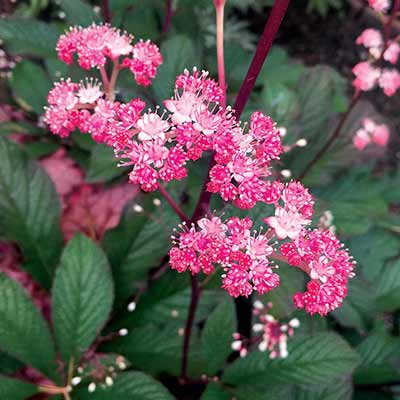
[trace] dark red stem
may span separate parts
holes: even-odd
[[[243,111],[256,82],[258,76],[261,70],[265,60],[271,48],[273,42],[280,26],[290,1],[291,0],[276,0],[274,4],[268,19],[263,33],[257,46],[257,48],[246,76],[238,93],[234,107],[236,117],[239,118]]]
[[[187,371],[189,351],[190,344],[191,332],[193,327],[196,310],[199,300],[201,291],[195,274],[190,276],[191,284],[191,300],[188,312],[188,316],[186,322],[184,334],[184,338],[182,359],[181,372],[180,377],[183,383],[185,383],[187,379]]]
[[[165,33],[166,33],[170,30],[171,22],[173,14],[173,0],[166,0],[166,10],[163,24],[162,28],[162,32]]]
[[[111,25],[111,15],[109,5],[109,1],[107,0],[102,0],[101,3],[102,14],[104,23],[110,23]]]
[[[173,199],[162,185],[159,185],[159,191],[166,200],[177,215],[178,215],[182,222],[190,223],[189,219],[183,211]]]
[[[270,15],[266,23],[266,26],[258,44],[257,48],[245,79],[241,87],[234,106],[236,118],[240,118],[258,76],[271,47],[283,18],[289,4],[290,0],[276,0],[274,4]],[[191,282],[192,294],[188,317],[185,328],[183,349],[181,375],[183,383],[187,380],[187,368],[191,333],[197,306],[200,295],[200,290],[196,276],[191,276]],[[207,191],[207,185],[209,181],[209,172],[215,164],[214,156],[212,156],[203,187],[190,222],[195,222],[204,215],[208,208],[212,194]]]

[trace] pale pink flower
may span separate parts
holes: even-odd
[[[386,96],[390,97],[393,96],[400,87],[400,73],[395,69],[384,69],[379,79],[379,85],[383,90]]]
[[[375,29],[369,28],[370,29],[365,29],[362,33],[356,40],[356,44],[361,45],[362,45],[367,48],[380,48],[383,44],[383,38],[381,32]]]
[[[390,5],[390,0],[368,0],[369,6],[375,10],[377,12],[385,12],[389,9]]]
[[[102,86],[97,82],[93,80],[86,80],[85,84],[81,83],[78,90],[77,95],[79,98],[79,102],[85,104],[90,104],[94,103],[105,94],[103,92],[100,88]]]
[[[305,225],[308,225],[311,221],[305,218],[302,214],[297,211],[289,210],[281,207],[277,207],[275,211],[275,216],[268,217],[263,220],[272,228],[273,228],[278,239],[285,239],[287,236],[291,239],[295,239],[300,233]]]
[[[143,141],[154,140],[160,139],[160,140],[164,141],[166,136],[166,131],[170,128],[170,124],[160,116],[156,113],[145,113],[137,122],[137,127],[139,131],[138,139]]]
[[[364,91],[368,91],[374,88],[380,76],[380,72],[378,68],[373,67],[369,62],[365,61],[366,62],[361,62],[355,65],[352,71],[357,78],[353,81],[353,85],[358,89]]]
[[[383,55],[384,60],[385,60],[393,64],[396,64],[399,58],[400,52],[400,45],[395,41],[389,41],[389,42],[388,46]]]
[[[387,145],[390,135],[389,129],[386,125],[382,124],[383,125],[378,125],[375,129],[372,135],[372,141],[378,145],[379,146],[383,147]]]
[[[359,129],[353,138],[353,143],[356,149],[361,151],[371,142],[371,138],[368,132],[364,129]]]

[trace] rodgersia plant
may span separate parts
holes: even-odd
[[[199,67],[188,65],[174,76],[167,98],[154,97],[149,90],[168,55],[147,39],[138,39],[111,26],[107,0],[103,4],[104,22],[70,28],[58,38],[56,49],[58,60],[89,75],[80,82],[67,75],[55,82],[48,94],[43,121],[62,148],[39,161],[53,182],[60,201],[60,229],[40,237],[41,230],[23,201],[21,208],[41,241],[53,239],[66,243],[53,283],[50,274],[36,274],[30,259],[24,265],[16,247],[0,242],[0,249],[7,256],[0,260],[0,270],[23,287],[0,277],[0,286],[12,300],[10,309],[17,314],[21,308],[30,312],[28,320],[38,324],[37,332],[28,328],[29,335],[39,337],[35,357],[26,357],[26,343],[9,352],[28,365],[16,375],[36,384],[21,395],[63,396],[65,400],[118,398],[168,399],[172,397],[159,381],[132,369],[130,365],[158,375],[168,369],[168,376],[161,374],[161,379],[172,392],[192,395],[193,388],[208,386],[203,399],[219,398],[220,392],[241,400],[252,397],[250,385],[275,390],[274,384],[302,385],[323,385],[331,373],[337,381],[346,380],[358,361],[348,343],[325,330],[332,313],[346,325],[359,304],[342,307],[355,273],[355,262],[330,225],[333,213],[326,211],[316,225],[321,210],[313,194],[301,180],[328,149],[340,133],[361,92],[380,86],[389,97],[398,90],[397,70],[381,66],[384,61],[396,65],[400,50],[396,40],[369,28],[356,41],[367,48],[369,57],[355,67],[354,95],[352,103],[325,144],[296,179],[289,180],[290,172],[282,166],[284,154],[307,145],[306,139],[291,139],[291,132],[261,109],[252,111],[245,120],[241,118],[290,1],[276,0],[244,80],[231,105],[224,56],[224,20],[225,0],[213,0],[216,16],[216,77]],[[74,154],[79,166],[70,157],[70,145],[76,140],[86,146],[107,146],[122,172],[112,188],[85,176],[79,150]],[[18,179],[28,198],[40,201],[42,192],[54,190],[37,165],[28,163],[16,149],[0,140],[0,148],[11,148],[7,166],[11,171],[15,162],[30,169],[29,175]],[[361,150],[371,143],[384,147],[390,138],[387,126],[366,117],[354,137],[354,146]],[[188,206],[173,192],[174,184],[185,184],[193,170],[202,169],[209,161],[191,216],[187,212]],[[146,244],[157,254],[158,239],[154,225],[168,231],[169,249],[160,262],[143,271],[135,264],[148,256],[140,252]],[[141,192],[159,212],[166,205],[180,218],[178,226],[151,214],[137,203],[123,215],[123,208]],[[45,267],[53,248],[40,252],[35,245],[36,236],[22,235],[25,241],[22,253],[29,249]],[[123,75],[138,85],[132,99],[117,92]],[[174,2],[168,1],[163,33],[169,33]],[[134,285],[123,273],[128,263],[134,266],[129,275],[143,279],[144,284]],[[389,12],[390,6],[384,1],[368,2],[376,12]],[[0,349],[9,338],[8,331],[0,328]],[[114,300],[118,305],[112,314],[112,304],[119,285],[125,293]],[[139,348],[129,353],[119,350],[128,342]],[[323,399],[326,392],[311,393],[310,398]],[[153,225],[141,231],[147,216]],[[57,346],[45,347],[54,335]],[[156,357],[148,348],[162,347]],[[203,351],[201,357],[195,352],[200,341]],[[136,213],[133,227],[128,212]],[[41,190],[39,194],[31,194],[33,185]],[[52,291],[52,299],[38,282]],[[272,379],[263,383],[266,370]],[[41,314],[28,301],[32,297]],[[133,258],[128,254],[133,247],[137,252]],[[286,306],[291,313],[278,313]],[[391,9],[397,13],[399,1]],[[210,206],[212,195],[217,206]],[[235,389],[243,383],[243,392]],[[5,382],[12,387],[14,379]],[[8,311],[0,306],[0,314]]]

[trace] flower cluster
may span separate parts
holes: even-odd
[[[148,86],[156,75],[158,66],[162,63],[162,57],[157,46],[149,41],[142,40],[131,46],[132,36],[128,35],[106,25],[92,25],[86,28],[73,27],[68,32],[60,37],[57,46],[58,55],[61,60],[69,64],[73,62],[76,53],[79,66],[85,69],[99,68],[102,79],[102,84],[96,80],[90,79],[80,83],[75,83],[68,79],[59,81],[49,93],[48,98],[49,105],[46,109],[44,120],[49,126],[52,133],[66,138],[73,130],[78,129],[84,133],[90,133],[96,142],[105,143],[110,135],[124,135],[136,121],[140,112],[145,108],[145,103],[138,99],[134,100],[127,104],[123,104],[114,101],[115,82],[120,70],[128,67],[133,73],[137,84]],[[108,59],[112,61],[113,68],[110,78],[107,74],[105,67]],[[121,55],[126,57],[120,62]]]
[[[385,12],[389,9],[390,5],[390,0],[368,0],[369,6],[377,12]]]
[[[231,217],[224,221],[217,217],[204,218],[189,227],[185,224],[181,224],[182,232],[177,236],[173,236],[174,247],[169,252],[171,267],[179,272],[190,271],[193,275],[201,272],[208,274],[214,272],[216,265],[222,268],[222,286],[232,297],[249,296],[254,290],[262,295],[280,285],[279,277],[275,272],[274,260],[285,261],[291,265],[300,268],[310,276],[311,280],[307,286],[307,292],[294,294],[295,305],[299,308],[304,308],[311,314],[318,313],[322,315],[340,306],[347,293],[347,280],[354,276],[352,259],[335,236],[327,229],[308,231],[305,227],[311,223],[314,200],[308,191],[299,182],[290,182],[282,187],[279,197],[275,203],[275,215],[263,219],[270,227],[266,232],[252,231],[253,221],[248,217],[241,219],[237,217]],[[281,243],[280,248],[276,246],[279,240],[292,239]]]
[[[355,88],[362,91],[368,91],[373,89],[378,85],[388,97],[393,96],[400,87],[400,74],[397,68],[382,68],[382,62],[385,61],[395,66],[399,60],[400,50],[400,46],[396,39],[390,39],[384,40],[381,32],[375,29],[370,28],[363,31],[361,35],[356,40],[356,44],[361,45],[368,49],[369,57],[367,61],[360,62],[354,66],[353,71],[356,78],[353,82]],[[372,8],[377,11],[385,11],[389,5],[387,1],[369,1]]]
[[[141,85],[148,86],[156,74],[157,68],[162,62],[162,57],[157,46],[148,41],[141,40],[132,46],[133,35],[129,35],[107,25],[93,25],[85,28],[77,27],[73,27],[65,34],[60,37],[56,47],[60,60],[68,64],[72,64],[76,53],[78,63],[80,67],[87,70],[93,68],[104,68],[108,58],[122,67],[126,67],[130,69],[134,75],[136,82]],[[119,58],[122,56],[125,57],[119,65]]]
[[[93,25],[87,28],[73,28],[60,38],[57,47],[60,59],[70,64],[75,54],[82,69],[99,68],[103,83],[91,80],[78,84],[68,79],[57,83],[48,95],[49,106],[46,110],[45,119],[54,134],[65,137],[77,128],[82,132],[90,134],[94,141],[105,144],[113,148],[121,166],[132,166],[128,181],[139,185],[143,191],[156,191],[162,181],[180,180],[187,176],[187,164],[201,158],[205,152],[211,153],[213,158],[206,189],[242,209],[250,209],[259,202],[274,205],[274,214],[265,216],[266,230],[252,230],[253,222],[250,218],[229,217],[225,221],[215,216],[180,225],[181,231],[172,237],[174,245],[169,253],[171,267],[178,272],[203,273],[208,275],[220,269],[222,277],[222,286],[232,297],[249,296],[253,291],[264,294],[280,285],[274,260],[285,261],[302,269],[311,277],[307,292],[296,294],[294,298],[295,304],[311,313],[325,314],[340,305],[346,293],[347,279],[352,276],[352,261],[332,233],[322,230],[309,232],[306,228],[312,221],[314,198],[299,182],[283,183],[273,177],[272,165],[288,147],[282,146],[281,137],[285,130],[279,129],[271,118],[258,111],[251,115],[249,124],[240,124],[230,107],[224,107],[224,90],[204,71],[186,70],[176,78],[173,97],[163,101],[164,110],[145,110],[145,103],[138,98],[126,103],[115,101],[114,88],[118,71],[125,67],[131,69],[138,84],[149,85],[162,59],[157,47],[149,42],[140,41],[132,47],[131,37],[105,25]],[[63,229],[67,237],[77,229],[86,231],[96,239],[100,239],[105,230],[117,223],[123,206],[136,192],[123,189],[114,196],[106,191],[82,183],[75,187],[75,175],[70,183],[74,188],[64,211]],[[271,323],[265,330],[262,345],[274,352],[277,342],[268,338],[277,327],[265,318],[264,323]],[[84,215],[92,216],[90,210],[105,211],[111,203],[117,212],[108,211],[103,220],[87,224]],[[113,70],[109,79],[104,67],[108,57],[113,61]],[[380,42],[367,37],[359,40],[379,48]],[[278,248],[277,242],[286,241]]]
[[[294,296],[294,303],[299,308],[304,308],[312,315],[316,313],[324,316],[329,312],[340,306],[347,294],[347,287],[348,279],[353,277],[354,262],[337,238],[330,231],[323,231],[316,229],[310,231],[304,230],[294,241],[285,243],[280,246],[280,251],[282,255],[286,257],[289,264],[300,268],[307,272],[311,279],[307,285],[307,291],[304,293],[296,293]]]
[[[369,118],[365,118],[362,122],[363,127],[358,130],[353,138],[353,143],[356,148],[361,151],[368,145],[371,143],[374,143],[379,146],[382,147],[386,145],[389,139],[390,134],[388,128],[384,123],[379,125]]]
[[[248,296],[255,290],[262,295],[279,285],[279,276],[273,271],[274,266],[268,258],[273,251],[268,235],[250,231],[253,223],[250,218],[231,217],[224,224],[219,217],[212,217],[211,219],[205,218],[199,220],[196,224],[187,229],[186,224],[181,225],[183,231],[178,237],[173,236],[175,246],[169,251],[171,267],[179,272],[189,270],[194,275],[201,271],[206,274],[214,273],[214,265],[221,265],[223,273],[222,287],[233,297]]]
[[[294,335],[294,329],[299,327],[300,323],[297,318],[293,318],[286,323],[282,323],[275,319],[275,317],[269,313],[272,307],[272,303],[269,302],[266,306],[260,301],[258,300],[253,303],[253,315],[257,318],[257,322],[252,327],[255,334],[250,340],[237,333],[232,334],[234,340],[231,345],[231,347],[234,351],[238,351],[241,357],[245,357],[252,346],[257,345],[259,351],[263,352],[268,351],[270,359],[281,358],[285,358],[289,355],[287,347],[287,340]]]

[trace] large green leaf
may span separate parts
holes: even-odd
[[[385,266],[379,278],[376,282],[376,305],[379,310],[386,311],[393,311],[400,308],[400,262],[398,261],[396,262],[392,262]]]
[[[14,281],[3,274],[0,274],[0,291],[1,295],[0,308],[0,348],[7,353],[32,366],[51,378],[58,377],[55,373],[56,369],[54,345],[50,333],[49,329],[39,311],[30,300],[22,287]]]
[[[153,82],[152,88],[159,102],[172,96],[174,91],[174,84],[176,76],[182,73],[185,68],[190,69],[195,65],[200,65],[195,62],[199,59],[193,42],[187,36],[181,35],[177,35],[171,37],[162,44],[160,49],[164,59],[162,64],[159,68],[157,75]]]
[[[32,396],[38,392],[37,387],[35,385],[21,381],[22,380],[15,379],[0,375],[0,398],[7,400],[24,400]]]
[[[399,361],[400,357],[400,338],[395,338],[383,333],[374,333],[365,339],[362,343],[357,346],[356,350],[360,355],[361,363],[354,373],[354,380],[356,384],[367,384],[384,383],[394,381],[398,379],[400,374],[394,363]]]
[[[100,21],[99,15],[94,12],[93,7],[89,5],[86,1],[80,0],[58,0],[57,3],[62,8],[65,13],[66,19],[68,23],[72,25],[87,26],[94,22],[97,23]]]
[[[400,243],[399,238],[388,231],[378,228],[372,230],[364,235],[353,237],[349,240],[349,247],[352,255],[358,263],[357,268],[361,269],[366,278],[373,280],[380,276],[385,263],[389,259],[397,255]],[[379,248],[379,252],[375,250]]]
[[[57,29],[53,26],[33,19],[17,18],[0,18],[0,36],[7,46],[7,50],[15,54],[29,54],[46,57],[54,55],[57,40],[59,33]]]
[[[27,60],[22,60],[15,68],[10,83],[13,93],[16,99],[24,109],[32,110],[38,114],[43,114],[47,96],[51,86],[51,81],[43,68],[37,64]]]
[[[147,277],[149,270],[158,266],[167,253],[171,245],[170,236],[173,227],[177,225],[178,219],[174,213],[168,207],[163,201],[161,206],[156,212],[149,216],[146,211],[143,213],[137,213],[130,207],[125,213],[119,226],[114,230],[109,232],[105,237],[103,245],[111,261],[115,283],[116,293],[116,307],[121,306],[126,299],[131,295],[143,280]]]
[[[37,164],[28,160],[18,146],[0,137],[0,156],[2,167],[0,171],[0,215],[0,231],[7,240],[16,241],[23,251],[25,262],[24,267],[45,287],[50,287],[54,268],[57,262],[62,240],[59,225],[59,201],[51,180]]]
[[[118,168],[118,161],[115,157],[112,148],[102,144],[93,147],[91,154],[86,180],[91,183],[97,182],[101,182],[110,180],[127,172],[128,170],[125,168]]]
[[[350,377],[344,377],[334,381],[328,385],[310,385],[306,387],[298,388],[295,391],[293,398],[293,400],[351,400],[353,397],[353,386]]]
[[[203,332],[202,339],[202,345],[204,357],[206,365],[206,372],[211,375],[214,374],[223,367],[227,358],[231,352],[232,335],[236,330],[236,316],[234,303],[231,298],[227,297],[220,303],[210,315],[206,322]]]
[[[207,386],[206,390],[204,391],[202,395],[201,400],[231,400],[231,394],[223,389],[220,385],[213,383],[209,383]]]
[[[64,251],[55,278],[53,289],[53,318],[55,334],[59,348],[63,358],[66,362],[72,358],[79,359],[79,355],[89,347],[109,317],[113,300],[113,285],[108,262],[102,251],[87,237],[79,234],[70,241]]]
[[[72,395],[74,400],[146,400],[173,400],[173,397],[164,386],[153,378],[141,372],[126,372],[118,375],[112,386],[98,387],[95,392],[91,393],[86,390],[80,390]]]
[[[164,372],[174,375],[178,375],[180,371],[182,359],[182,355],[183,335],[179,328],[174,324],[161,328],[157,325],[149,324],[148,325],[130,330],[127,336],[119,338],[103,346],[105,350],[124,355],[129,360],[133,367],[138,368],[152,374],[158,374]],[[197,331],[195,328],[192,333],[188,369],[189,376],[199,376],[204,372],[204,368],[201,350],[197,336]]]
[[[346,342],[339,336],[333,333],[322,333],[311,336],[300,337],[288,343],[289,354],[288,358],[271,360],[264,352],[254,351],[244,358],[236,361],[227,368],[222,378],[224,382],[232,384],[256,384],[261,381],[273,384],[283,383],[300,384],[315,384],[328,382],[342,375],[350,373],[356,366],[358,362],[358,356]]]

